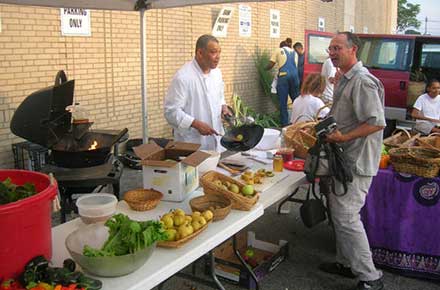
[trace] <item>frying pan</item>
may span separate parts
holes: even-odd
[[[222,137],[220,141],[222,146],[231,151],[246,151],[251,149],[256,146],[261,139],[264,132],[264,128],[258,125],[254,124],[246,124],[241,126],[232,128]],[[236,136],[240,134],[244,137],[241,141],[236,140]]]

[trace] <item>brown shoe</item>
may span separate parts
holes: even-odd
[[[333,263],[324,263],[319,265],[318,268],[322,271],[327,273],[339,275],[348,278],[356,278],[356,275],[352,272],[350,267],[345,267],[345,266],[341,264],[336,262],[331,262]]]

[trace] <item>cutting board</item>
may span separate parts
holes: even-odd
[[[263,192],[282,180],[288,176],[288,173],[284,172],[274,172],[274,176],[272,177],[266,177],[263,179],[261,184],[254,184],[253,186],[255,190],[262,193]],[[240,176],[236,176],[238,177],[234,177],[244,183],[244,181],[240,179]]]

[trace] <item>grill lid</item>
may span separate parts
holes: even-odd
[[[13,133],[18,136],[37,144],[50,148],[60,140],[70,130],[71,124],[71,113],[65,110],[66,107],[72,104],[74,91],[74,80],[67,81],[64,71],[59,71],[55,79],[55,85],[37,91],[28,96],[19,106],[16,110],[11,120],[10,126]]]

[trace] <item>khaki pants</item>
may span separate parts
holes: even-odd
[[[351,268],[354,274],[356,274],[361,281],[369,281],[376,280],[382,277],[382,272],[377,270],[374,266],[368,240],[365,231],[363,224],[360,218],[360,211],[364,204],[368,190],[371,184],[372,177],[366,176],[361,176],[354,174],[353,178],[353,182],[348,184],[348,190],[346,194],[342,196],[337,196],[331,192],[328,196],[331,216],[333,223],[336,239],[336,248],[337,252],[336,261]],[[336,193],[340,194],[344,193],[342,184],[336,181]]]

